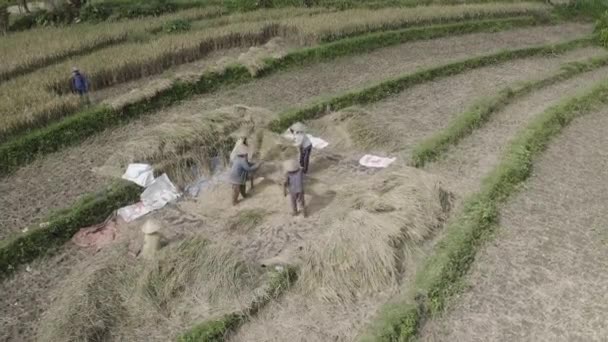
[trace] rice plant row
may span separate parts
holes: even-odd
[[[77,65],[89,75],[93,88],[102,88],[158,73],[172,66],[196,60],[215,50],[238,46],[250,46],[260,43],[276,34],[311,45],[324,40],[371,31],[415,25],[433,20],[441,22],[469,18],[537,13],[546,11],[547,7],[537,3],[519,3],[513,4],[470,5],[454,6],[437,6],[402,9],[363,10],[359,9],[278,20],[246,22],[179,34],[161,36],[155,40],[148,42],[122,44],[97,51],[97,52],[42,69],[34,73],[15,78],[0,85],[0,134],[42,124],[77,110],[81,104],[75,96],[65,94],[68,87],[69,70],[72,65]]]
[[[86,52],[97,47],[124,41],[129,36],[137,36],[161,28],[164,23],[175,19],[192,20],[197,20],[218,14],[222,11],[219,7],[209,7],[178,12],[153,18],[131,20],[116,22],[108,22],[97,24],[83,24],[67,27],[46,28],[34,29],[0,37],[0,54],[2,62],[0,66],[0,80],[8,77],[2,76],[13,74],[17,71],[42,66],[63,57]]]

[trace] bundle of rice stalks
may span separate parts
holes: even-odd
[[[104,166],[105,173],[119,177],[129,163],[140,162],[151,164],[160,173],[167,173],[170,179],[180,187],[211,171],[212,160],[215,156],[225,163],[234,145],[235,140],[230,134],[244,125],[261,126],[263,118],[272,115],[267,110],[259,108],[251,108],[243,106],[231,106],[222,108],[209,112],[200,112],[187,115],[176,113],[164,123],[160,124],[140,133],[115,154],[110,157]]]
[[[309,122],[309,124],[316,134],[331,142],[332,146],[335,150],[361,150],[367,153],[380,152],[378,151],[389,152],[396,148],[398,143],[398,132],[395,131],[395,127],[388,125],[374,116],[374,114],[359,107],[350,107],[343,110],[326,115],[321,118]]]
[[[341,112],[342,120],[346,120],[346,130],[355,146],[363,149],[384,148],[392,148],[395,140],[391,127],[387,127],[374,118],[372,114],[364,110],[357,108],[350,108]]]
[[[43,317],[37,336],[37,341],[103,341],[111,340],[134,341],[171,340],[199,322],[228,313],[245,311],[261,289],[264,281],[262,269],[255,264],[248,263],[230,247],[211,244],[197,236],[162,249],[156,260],[145,262],[132,259],[114,251],[103,251],[100,257],[76,268],[66,280],[64,287],[56,289],[57,300]]]
[[[321,237],[305,248],[300,284],[304,291],[327,301],[349,302],[367,294],[398,284],[402,275],[405,260],[417,249],[418,244],[430,237],[446,217],[448,208],[442,205],[442,198],[445,193],[439,181],[432,176],[415,169],[408,168],[401,172],[387,175],[378,174],[367,179],[359,179],[351,184],[343,184],[337,190],[337,196],[330,206],[324,210],[319,223],[319,227],[327,227]]]
[[[276,37],[260,47],[252,47],[245,53],[243,53],[238,57],[237,62],[247,67],[252,76],[256,76],[259,71],[266,65],[265,62],[266,59],[279,59],[287,54],[287,45],[283,38],[279,37]]]

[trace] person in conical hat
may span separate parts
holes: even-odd
[[[297,122],[288,129],[293,134],[294,146],[298,147],[299,151],[299,161],[301,168],[302,166],[303,173],[307,173],[309,165],[310,157],[312,150],[312,144],[305,132],[306,128],[302,123]]]
[[[246,198],[246,182],[249,177],[262,163],[253,164],[248,161],[248,149],[245,145],[241,144],[236,146],[234,151],[235,155],[235,160],[234,158],[229,176],[229,181],[232,186],[232,204],[236,205],[238,202],[239,193],[244,198]],[[253,179],[252,181],[251,180],[253,186]]]
[[[247,139],[248,137],[247,133],[243,130],[239,130],[235,135],[237,139],[237,140],[233,149],[230,155],[230,162],[232,163],[235,158],[236,158],[237,154],[236,155],[237,149],[238,149],[242,146],[243,146],[247,149],[249,148]]]
[[[297,160],[288,160],[283,163],[283,167],[285,172],[285,180],[283,185],[284,195],[285,197],[289,192],[290,196],[292,209],[292,215],[294,216],[298,215],[298,202],[300,203],[303,216],[306,217],[307,215],[304,190],[304,176],[303,171]]]
[[[306,130],[306,126],[300,122],[295,122],[290,128],[293,132],[297,133],[300,132],[304,133]]]

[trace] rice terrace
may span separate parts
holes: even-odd
[[[0,0],[0,341],[183,341],[279,342],[390,341],[608,341],[608,215],[608,38],[608,2],[602,0],[91,0]]]

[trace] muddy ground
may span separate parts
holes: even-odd
[[[20,169],[13,175],[3,178],[0,184],[0,205],[10,214],[0,218],[0,238],[5,237],[39,220],[52,210],[64,207],[75,200],[78,196],[99,188],[108,181],[90,171],[93,167],[102,165],[108,155],[129,140],[131,133],[162,122],[166,114],[206,110],[239,103],[267,108],[277,112],[309,102],[314,97],[331,95],[400,74],[462,58],[485,54],[507,48],[515,48],[560,41],[582,36],[590,31],[590,25],[569,24],[560,26],[539,27],[504,32],[476,34],[401,45],[276,74],[258,81],[196,98],[158,112],[144,118],[120,127],[109,129],[76,147],[46,156]],[[544,65],[540,61],[535,70],[539,70]],[[524,72],[516,75],[525,76]]]
[[[575,120],[551,145],[535,165],[533,173],[522,192],[516,195],[501,211],[500,226],[494,239],[483,248],[466,279],[467,289],[451,303],[445,315],[430,322],[423,331],[423,341],[605,341],[608,331],[607,311],[608,270],[608,220],[605,214],[608,209],[608,164],[604,147],[608,142],[608,111],[604,108],[592,114]]]

